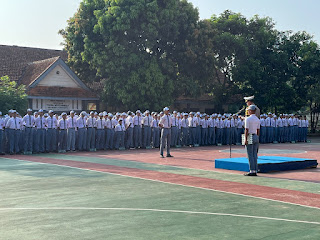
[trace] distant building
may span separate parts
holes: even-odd
[[[73,71],[69,68],[65,62],[67,59],[67,53],[63,51],[24,47],[0,45],[0,76],[8,75],[12,81],[16,81],[18,85],[22,84],[26,86],[26,94],[28,95],[29,107],[35,110],[43,109],[47,110],[51,109],[58,112],[73,110],[77,111],[86,110],[99,110],[99,99],[98,95],[79,79]]]

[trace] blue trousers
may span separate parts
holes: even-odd
[[[59,130],[59,150],[62,151],[60,150],[66,151],[67,149],[67,139],[68,141],[67,134],[67,130],[66,130],[62,129],[64,130]]]
[[[237,129],[235,127],[231,127],[230,132],[231,130],[231,139],[230,140],[231,144],[236,144],[237,136]]]
[[[103,129],[97,129],[96,132],[96,147],[99,151],[100,150],[104,149],[105,143],[104,144],[105,140],[105,130]]]
[[[143,139],[143,146],[146,147],[150,147],[151,143],[151,127],[149,126],[144,126],[143,129],[144,134]]]
[[[75,144],[76,136],[76,132],[74,128],[69,128],[68,131],[67,136],[68,134],[67,149],[68,151],[73,150],[71,151],[75,151]]]
[[[178,129],[176,126],[173,126],[171,129],[171,146],[173,146],[177,145]]]
[[[242,135],[243,129],[241,128],[237,128],[237,143],[241,144],[242,140]]]
[[[183,128],[185,127],[181,128],[181,144],[182,146],[186,146],[189,145],[189,139],[190,141],[189,134],[189,129],[187,128]]]
[[[200,144],[199,145],[201,144],[201,128],[202,127],[198,126],[196,128],[196,144]]]
[[[10,131],[8,131],[9,137],[9,150],[10,154],[17,153],[21,150],[19,148],[20,134],[20,130],[11,129],[7,129]]]
[[[203,145],[207,145],[208,143],[208,128],[201,128],[201,141],[202,139],[201,144]]]
[[[24,133],[24,142],[25,140],[24,147],[24,152],[32,152],[33,150],[33,128],[25,128]]]
[[[114,146],[114,129],[106,129],[105,136],[106,139],[105,144],[105,150],[112,150]]]
[[[280,143],[283,143],[284,141],[284,131],[283,127],[278,127],[278,138],[277,139],[279,140],[276,140]]]
[[[0,130],[0,153],[4,153],[4,138],[5,140],[4,135],[4,130]]]
[[[158,148],[159,148],[160,144],[160,128],[156,127],[158,128],[152,128],[152,139],[153,147]]]
[[[258,163],[257,161],[258,157],[259,139],[258,135],[253,135],[253,144],[250,144],[246,145],[247,155],[249,162],[249,167],[250,171],[258,172]]]
[[[260,129],[260,142],[262,143],[266,143],[267,139],[266,140],[267,134],[267,128],[265,126],[261,126]]]
[[[87,129],[85,128],[79,128],[78,131],[78,145],[79,145],[78,147],[80,151],[86,150],[87,148],[86,140],[87,136]]]
[[[196,143],[196,128],[194,127],[190,127],[189,130],[189,135],[190,139],[189,141],[190,145],[195,145]]]
[[[141,127],[139,125],[135,125],[137,126],[134,126],[133,134],[134,140],[134,147],[136,148],[141,147],[141,136],[142,132],[141,131]]]
[[[95,149],[95,128],[88,128],[87,131],[87,150]]]
[[[217,139],[216,140],[217,144],[222,144],[223,142],[223,130],[225,129],[221,128],[217,128]]]
[[[229,128],[225,128],[225,144],[228,145],[230,144],[231,133],[231,129]]]
[[[119,149],[120,147],[124,147],[124,133],[125,135],[124,131],[116,131],[115,134],[115,149]]]
[[[214,127],[209,127],[208,130],[208,144],[211,145],[215,144],[215,131]]]
[[[170,155],[170,151],[171,137],[171,129],[167,128],[162,128],[161,133],[161,137],[160,150],[160,154],[163,155],[164,146],[165,148],[166,146],[167,154],[168,155]]]
[[[34,149],[36,153],[40,152],[44,152],[45,150],[45,144],[46,130],[44,129],[35,129],[34,132],[34,137],[35,135],[34,142]]]
[[[57,129],[47,129],[46,140],[46,151],[50,152],[55,151],[57,150],[56,146],[57,146],[56,144],[57,140],[56,142],[57,136]]]
[[[128,149],[134,147],[133,142],[133,129],[134,128],[130,127],[126,130],[126,148]]]

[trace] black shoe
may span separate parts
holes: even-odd
[[[244,176],[257,176],[257,173],[252,173],[248,172],[250,173],[245,173]]]
[[[160,158],[164,158],[165,157],[161,154],[160,153]]]
[[[166,155],[166,157],[173,157],[173,156],[169,154],[170,155]]]

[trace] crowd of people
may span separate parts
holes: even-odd
[[[0,154],[29,154],[51,152],[82,151],[110,150],[117,149],[148,148],[160,148],[161,126],[159,122],[164,113],[149,112],[148,110],[142,113],[139,109],[134,113],[130,111],[124,113],[90,112],[89,114],[84,111],[77,115],[73,110],[68,113],[57,114],[51,110],[46,113],[42,110],[35,112],[28,108],[26,115],[22,116],[15,110],[10,110],[6,116],[0,118]],[[195,146],[241,144],[241,136],[244,132],[244,117],[236,114],[209,114],[197,112],[183,113],[174,111],[170,114],[171,124],[171,147],[188,146]],[[307,142],[308,122],[305,116],[282,114],[278,116],[271,113],[260,115],[261,130],[260,137],[260,143]]]

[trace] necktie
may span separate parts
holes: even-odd
[[[169,115],[167,115],[168,125],[168,129],[170,125]]]
[[[72,129],[74,127],[73,116],[72,118]]]
[[[82,118],[83,122],[83,127],[85,127],[84,118]]]
[[[139,115],[138,118],[138,127],[140,124]]]
[[[192,127],[194,127],[193,117],[192,119],[191,117]]]
[[[149,125],[149,117],[147,115],[148,123],[148,127]]]
[[[176,119],[175,117],[175,126],[177,126]]]
[[[64,118],[64,129],[66,129],[66,123]]]
[[[53,129],[53,117],[51,117],[51,129]]]
[[[15,130],[17,130],[17,127],[16,118],[14,118],[15,126]]]
[[[31,127],[31,115],[29,115],[29,127]]]
[[[92,120],[92,127],[94,127],[93,122],[93,117]]]
[[[99,120],[101,120],[101,124],[100,128],[102,129],[102,119]]]
[[[40,117],[40,120],[41,124],[40,129],[42,129],[42,117]]]

